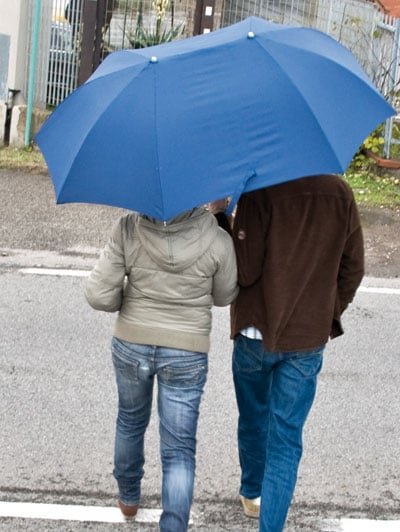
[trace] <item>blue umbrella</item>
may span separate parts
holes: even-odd
[[[185,210],[218,198],[229,196],[236,198],[243,192],[310,175],[344,172],[361,143],[376,126],[395,112],[378,92],[350,52],[335,40],[318,30],[274,24],[259,18],[251,17],[232,26],[207,34],[139,50],[126,50],[110,54],[92,76],[54,111],[35,138],[43,153],[53,180],[58,203],[82,202],[112,205],[137,211],[165,220]]]

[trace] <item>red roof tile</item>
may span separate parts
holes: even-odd
[[[400,18],[400,0],[376,0],[376,1],[380,6],[384,12],[392,16]]]

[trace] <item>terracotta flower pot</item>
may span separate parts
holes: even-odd
[[[363,153],[367,156],[373,159],[379,167],[391,169],[400,169],[400,160],[398,159],[388,159],[381,156],[367,149],[363,149]]]

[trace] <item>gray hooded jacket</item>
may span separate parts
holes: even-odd
[[[90,305],[95,309],[110,312],[119,311],[113,334],[122,340],[134,343],[147,344],[208,353],[211,324],[211,305],[224,306],[230,304],[238,294],[236,258],[231,237],[217,225],[214,216],[201,207],[188,212],[166,223],[135,214],[124,215],[114,228],[112,235],[87,281],[85,295]]]

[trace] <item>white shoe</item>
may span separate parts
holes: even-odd
[[[240,500],[242,504],[244,511],[245,515],[252,518],[259,518],[260,506],[260,497],[258,497],[254,499],[248,499],[241,495],[240,496]]]

